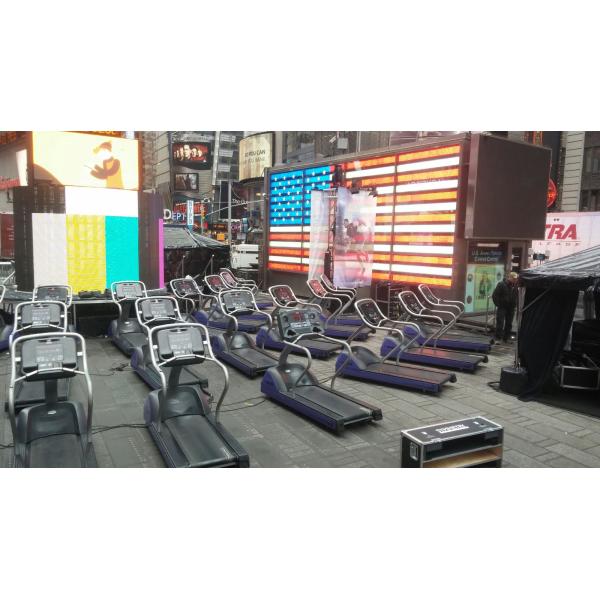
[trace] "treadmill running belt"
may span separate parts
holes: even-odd
[[[210,421],[201,415],[185,415],[169,419],[162,424],[166,426],[190,464],[195,465],[201,463],[206,466],[231,462],[236,458]]]
[[[322,411],[332,413],[340,417],[345,421],[352,421],[356,419],[367,418],[371,419],[371,411],[323,387],[311,385],[313,386],[303,386],[295,388],[295,397],[300,397],[306,404],[315,406]]]
[[[448,379],[448,373],[438,373],[432,370],[413,368],[401,365],[396,365],[389,363],[369,364],[369,371],[372,371],[386,375],[404,377],[408,379],[416,379],[435,384],[445,383]]]
[[[257,368],[268,368],[277,364],[276,359],[268,355],[264,354],[255,348],[246,347],[244,348],[239,348],[230,350],[230,354],[240,359],[248,364]]]
[[[29,467],[37,468],[78,468],[84,466],[84,457],[79,436],[74,434],[67,434],[65,435],[54,435],[33,440],[28,446]]]

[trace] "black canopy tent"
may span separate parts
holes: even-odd
[[[520,285],[524,286],[526,291],[519,333],[518,350],[521,365],[528,370],[528,383],[521,395],[528,396],[538,393],[551,376],[553,367],[557,364],[568,337],[577,305],[580,291],[593,291],[597,308],[600,286],[600,245],[523,271],[520,275]],[[600,315],[596,309],[596,319]]]
[[[222,267],[228,267],[230,260],[230,251],[229,246],[211,238],[195,233],[185,226],[179,225],[165,225],[163,229],[164,233],[164,268],[165,282],[188,275],[196,275],[206,273],[216,272]]]

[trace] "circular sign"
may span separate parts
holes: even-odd
[[[556,185],[550,177],[548,185],[547,198],[547,208],[550,208],[555,202],[557,198],[557,189]]]

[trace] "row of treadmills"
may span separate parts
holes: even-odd
[[[456,324],[464,309],[460,302],[442,301],[423,285],[418,293],[400,292],[406,321],[388,320],[372,299],[357,299],[356,290],[336,288],[326,276],[306,282],[312,297],[307,301],[299,299],[288,285],[276,285],[263,294],[252,281],[239,279],[225,268],[218,274],[205,276],[202,288],[192,276],[170,281],[170,293],[148,290],[141,281],[113,282],[110,292],[120,314],[110,325],[109,335],[113,343],[131,359],[131,367],[151,389],[144,403],[144,421],[168,467],[248,467],[249,455],[220,422],[220,410],[229,386],[228,365],[252,378],[262,374],[261,392],[272,400],[338,434],[352,424],[372,422],[383,418],[379,408],[335,390],[335,379],[340,376],[438,394],[445,384],[456,381],[455,370],[471,372],[486,360],[493,340],[485,336],[457,330]],[[15,466],[94,466],[91,442],[93,399],[84,339],[68,325],[69,289],[65,286],[49,286],[52,295],[36,288],[32,300],[18,304],[9,340],[11,367],[8,407],[13,434]],[[206,361],[216,364],[223,376],[222,390],[215,402],[208,379],[196,369]],[[312,358],[327,358],[336,355],[335,370],[326,381],[319,381],[311,371]],[[88,407],[69,398],[69,381],[78,374],[84,377]],[[354,342],[365,340],[376,331],[386,332],[379,354]],[[305,361],[290,360],[291,353],[303,356]],[[278,359],[265,350],[279,351]]]

